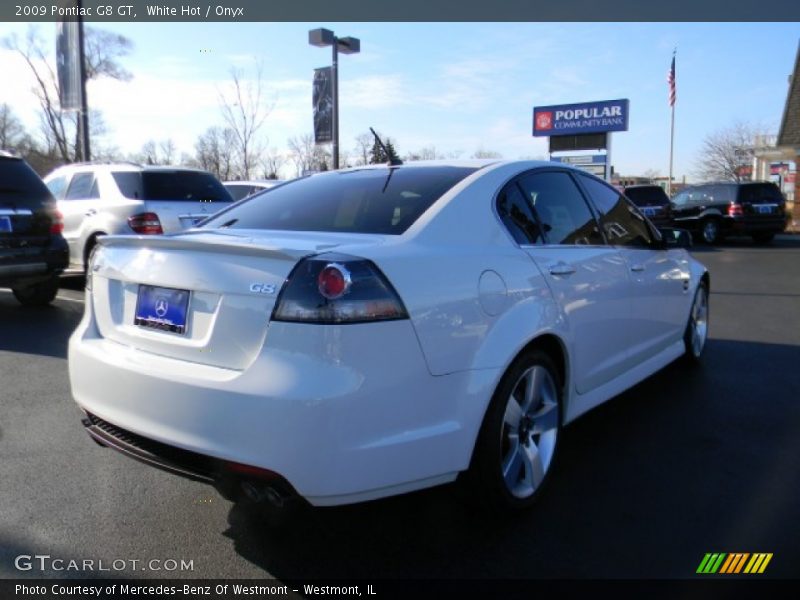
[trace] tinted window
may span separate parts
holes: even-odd
[[[41,207],[44,202],[53,200],[50,192],[36,173],[23,160],[15,159],[0,158],[0,205],[35,210]]]
[[[194,171],[177,171],[112,172],[112,175],[121,193],[127,198],[145,200],[184,201],[223,201],[228,202],[232,200],[231,196],[221,183],[210,173]]]
[[[586,188],[594,204],[601,215],[600,222],[609,244],[617,245],[647,247],[651,245],[653,238],[649,227],[644,217],[630,204],[626,198],[613,188],[598,180],[584,175],[580,175],[581,181]]]
[[[328,173],[297,180],[255,195],[205,222],[204,227],[228,226],[234,228],[398,234],[402,233],[440,197],[453,186],[477,169],[462,167],[401,167],[390,169],[368,169]]]
[[[698,199],[707,204],[729,203],[735,201],[736,186],[722,184],[720,185],[709,185],[704,188],[704,197]]]
[[[683,206],[689,203],[690,196],[688,191],[682,191],[674,196],[671,201],[674,205],[679,206]]]
[[[522,244],[535,244],[544,243],[538,223],[534,218],[528,201],[521,191],[516,183],[511,183],[498,195],[497,210],[502,221],[517,243]]]
[[[548,244],[579,244],[600,245],[604,243],[596,222],[585,200],[569,174],[562,172],[539,172],[521,178],[521,185],[525,193],[529,197],[536,216],[543,227],[546,240]]]
[[[83,199],[98,198],[97,189],[93,173],[79,173],[74,175],[65,196],[65,200],[78,199]]]
[[[638,187],[625,188],[624,194],[635,204],[640,207],[647,206],[663,206],[669,204],[669,199],[664,190],[659,186],[644,186]]]
[[[741,186],[739,193],[739,202],[760,203],[783,203],[783,198],[779,189],[776,185],[767,183],[761,184],[749,184]]]

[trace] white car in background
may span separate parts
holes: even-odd
[[[141,165],[133,163],[77,163],[58,168],[45,177],[44,182],[56,198],[58,210],[63,214],[64,227],[63,234],[70,248],[70,263],[73,268],[84,269],[99,236],[114,234],[141,234],[148,235],[177,232],[191,227],[233,201],[230,195],[216,178],[208,172],[191,168]]]
[[[278,180],[265,179],[261,180],[245,180],[229,181],[223,182],[223,186],[228,190],[234,200],[237,201],[252,195],[258,192],[269,189],[286,182],[285,180]]]
[[[573,168],[535,161],[460,161],[355,168],[305,177],[226,209],[196,230],[168,236],[117,236],[99,239],[87,282],[85,316],[68,344],[72,395],[86,414],[84,424],[94,440],[156,466],[216,485],[228,498],[239,492],[279,504],[297,494],[313,505],[336,505],[374,499],[449,482],[463,474],[478,495],[499,508],[530,506],[552,468],[562,426],[683,356],[699,359],[707,337],[709,275],[687,252],[688,235],[675,229],[659,233],[625,197],[601,180]]]

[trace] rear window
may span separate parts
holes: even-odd
[[[637,207],[650,206],[663,206],[669,204],[669,199],[664,190],[659,186],[646,186],[644,187],[634,187],[625,189],[624,193]]]
[[[767,183],[761,184],[752,184],[742,185],[739,192],[739,201],[756,204],[777,203],[783,203],[783,198],[779,189],[776,185]]]
[[[0,207],[23,208],[31,210],[38,210],[45,202],[54,202],[53,196],[40,178],[24,160],[0,157]]]
[[[113,177],[121,193],[127,198],[151,201],[159,200],[170,201],[232,201],[231,196],[221,183],[209,173],[192,171],[165,171],[123,172],[112,172]]]
[[[207,221],[204,226],[210,228],[225,226],[233,228],[390,234],[400,235],[417,220],[435,201],[456,184],[476,170],[474,167],[406,167],[333,172],[297,180],[253,196]]]

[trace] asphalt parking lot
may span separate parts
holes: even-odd
[[[697,247],[694,254],[710,268],[712,284],[710,338],[702,366],[695,369],[676,363],[566,428],[561,457],[548,488],[533,511],[501,519],[475,512],[453,486],[355,506],[307,511],[286,530],[269,529],[257,514],[223,500],[211,488],[160,472],[93,444],[80,426],[80,414],[70,397],[66,358],[67,339],[83,311],[80,279],[70,279],[52,307],[40,311],[20,307],[7,290],[0,290],[0,577],[97,577],[98,572],[20,572],[13,566],[18,555],[47,554],[65,559],[192,560],[192,572],[125,570],[118,575],[129,577],[251,578],[504,578],[575,577],[691,578],[706,552],[774,552],[767,573],[773,577],[799,577],[800,461],[800,236],[786,235],[765,248],[734,240],[716,248]]]

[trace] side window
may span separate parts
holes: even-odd
[[[503,223],[517,243],[524,245],[543,243],[541,232],[538,224],[534,218],[529,204],[516,183],[512,182],[503,189],[497,198],[497,211]]]
[[[684,191],[677,194],[672,198],[671,202],[676,206],[681,207],[687,205],[689,200],[689,192]]]
[[[527,175],[520,180],[521,187],[529,199],[538,220],[542,225],[546,242],[550,244],[570,244],[603,245],[604,241],[593,215],[579,189],[568,173],[553,171],[544,171]]]
[[[626,198],[614,189],[599,180],[583,175],[579,175],[591,198],[601,215],[600,222],[610,244],[621,246],[648,247],[653,243],[653,236],[645,218],[639,212]]]
[[[65,200],[80,199],[84,199],[97,198],[97,187],[93,173],[79,173],[74,175],[65,196]]]
[[[51,181],[46,184],[48,188],[56,199],[59,200],[63,198],[66,187],[67,180],[67,176],[61,176],[51,180]]]

